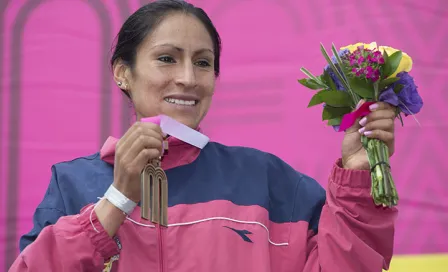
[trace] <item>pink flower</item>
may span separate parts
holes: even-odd
[[[356,72],[356,76],[361,76],[361,74],[364,74],[364,69],[362,68],[358,69]]]
[[[364,57],[361,56],[358,60],[358,65],[361,65],[364,61]]]

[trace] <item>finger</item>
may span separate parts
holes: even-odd
[[[139,122],[140,126],[141,126],[145,129],[149,131],[153,131],[157,133],[158,135],[162,135],[163,133],[161,127],[159,125],[149,122]]]
[[[157,158],[161,156],[161,152],[159,149],[155,149],[153,148],[151,149],[144,149],[139,152],[139,153],[132,162],[132,165],[135,165],[135,171],[138,172],[142,171],[145,166],[148,162],[150,160],[154,158]]]
[[[120,160],[120,162],[128,162],[133,161],[140,151],[146,148],[151,149],[153,148],[162,151],[163,139],[159,132],[148,128],[142,125],[138,125],[140,126],[135,127],[133,132],[128,138],[124,140],[123,144],[119,146],[117,144],[116,153],[116,158]]]
[[[131,127],[120,140],[117,146],[116,154],[123,150],[129,150],[134,142],[135,142],[140,135],[146,135],[151,136],[156,138],[160,138],[161,142],[163,139],[161,127],[153,123],[135,122]]]
[[[388,110],[395,110],[395,107],[389,104],[390,103],[381,102],[377,102],[369,106],[369,108],[371,111]]]
[[[380,140],[384,142],[388,145],[393,144],[394,138],[394,134],[395,133],[378,129],[377,129],[375,130],[367,131],[367,130],[362,133],[366,136],[366,137]]]
[[[383,130],[383,131],[394,132],[394,120],[390,119],[380,119],[382,120],[376,120],[368,123],[363,127],[362,127],[358,130],[362,135],[364,131]]]
[[[345,133],[351,133],[355,132],[361,128],[361,127],[359,123],[360,119],[356,119],[354,123],[351,127],[346,130],[345,129]],[[361,99],[356,106],[354,111],[355,111],[361,107],[361,105],[365,103],[365,100]]]
[[[364,126],[368,123],[373,121],[387,119],[394,120],[396,115],[395,112],[395,111],[389,109],[387,110],[380,110],[372,112],[366,116],[362,118],[359,122],[359,125]]]
[[[134,157],[129,161],[131,163],[125,163],[123,164],[125,173],[130,174],[136,174],[141,172],[150,159],[151,158],[155,158],[159,156],[160,155],[160,151],[156,149],[143,149]],[[125,160],[122,161],[125,162]]]
[[[159,135],[159,137],[155,137],[151,135],[140,134],[135,140],[132,144],[127,154],[132,157],[136,157],[138,153],[140,153],[141,150],[146,149],[157,149],[160,151],[162,150],[163,140]]]
[[[135,138],[135,136],[143,135],[152,136],[161,140],[163,140],[162,130],[161,129],[159,125],[153,123],[145,122],[136,122],[134,125],[133,134],[132,138]]]
[[[130,149],[125,152],[119,159],[120,165],[127,167],[133,167],[133,165],[139,165],[139,167],[143,163],[147,163],[150,158],[156,158],[161,156],[162,152],[162,142],[158,139],[150,136],[142,135],[135,140]],[[141,160],[143,159],[147,159],[143,162]],[[137,169],[139,172],[142,168]]]
[[[365,103],[365,100],[361,99],[356,106],[355,110],[357,110],[360,106],[361,108],[361,105]]]
[[[132,136],[138,126],[137,122],[136,124],[135,122],[125,133],[120,139],[117,144],[116,149],[116,154],[120,147],[123,147],[124,149],[128,149],[132,143],[132,142],[127,140]]]

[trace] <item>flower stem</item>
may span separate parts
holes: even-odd
[[[371,179],[372,185],[371,190],[371,194],[376,205],[388,206],[389,207],[397,205],[398,199],[398,195],[396,189],[390,170],[389,152],[387,145],[383,142],[376,139],[370,139],[362,135],[361,141],[366,151],[371,169]]]

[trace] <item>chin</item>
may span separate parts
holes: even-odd
[[[193,129],[197,129],[199,125],[199,122],[196,121],[191,118],[186,118],[185,116],[167,115],[179,122]]]

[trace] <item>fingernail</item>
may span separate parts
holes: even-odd
[[[372,111],[378,108],[378,104],[375,103],[375,104],[370,105],[369,108],[371,111]]]
[[[372,131],[365,131],[364,134],[366,136],[368,136],[372,134]]]
[[[365,132],[365,127],[363,127],[357,131],[361,134],[363,134],[364,130]]]
[[[359,123],[361,126],[365,126],[367,122],[367,118],[365,117],[363,118],[359,121]]]
[[[360,100],[356,106],[356,110],[357,109],[365,102],[362,100]]]

